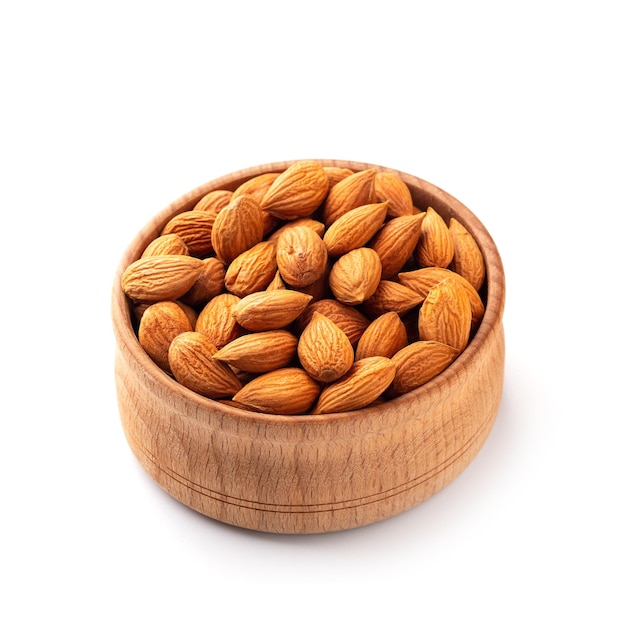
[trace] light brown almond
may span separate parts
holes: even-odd
[[[192,210],[197,211],[205,211],[215,215],[223,208],[228,205],[232,198],[233,192],[228,190],[218,189],[210,192],[203,196],[194,206]]]
[[[142,254],[142,258],[153,256],[167,255],[171,254],[178,255],[189,255],[189,250],[181,236],[176,233],[170,233],[172,234],[162,235],[157,237],[149,243]]]
[[[300,335],[312,318],[315,312],[319,312],[333,321],[348,337],[353,346],[358,342],[363,333],[370,323],[369,319],[357,309],[353,307],[342,303],[337,300],[329,298],[325,298],[310,303],[296,321],[296,330]]]
[[[213,251],[211,236],[214,222],[216,218],[212,213],[204,211],[192,211],[194,210],[181,213],[173,217],[166,223],[161,232],[161,235],[166,235],[172,233],[178,234],[186,244],[190,255],[200,258],[210,255]]]
[[[351,369],[343,377],[324,388],[320,394],[317,402],[312,411],[313,414],[324,414],[356,410],[366,407],[382,395],[393,380],[395,373],[395,366],[389,357],[374,356],[355,361]]]
[[[316,161],[301,160],[291,165],[276,178],[266,193],[261,203],[262,209],[280,219],[290,220],[311,215],[320,205],[328,192],[328,177],[322,166]]]
[[[393,355],[392,361],[396,366],[396,371],[394,379],[387,393],[391,396],[398,396],[409,392],[426,383],[447,368],[458,356],[459,351],[451,346],[435,341],[417,341],[408,345]]]
[[[277,272],[276,249],[272,242],[262,241],[253,246],[236,257],[227,268],[224,281],[226,289],[239,297],[243,297],[251,293],[265,289],[271,282]]]
[[[375,185],[376,170],[372,168],[353,173],[335,184],[329,191],[322,208],[322,220],[327,228],[343,214],[357,207],[376,202]]]
[[[357,345],[355,356],[356,360],[372,356],[382,356],[390,358],[397,352],[403,348],[408,344],[407,330],[400,317],[395,311],[391,311],[374,319],[365,330]]]
[[[345,304],[352,305],[358,305],[370,298],[377,288],[381,277],[382,265],[378,255],[372,248],[362,247],[350,251],[338,258],[332,267],[329,276],[329,286],[336,299]]]
[[[312,379],[303,369],[295,367],[282,368],[260,375],[249,382],[233,397],[234,401],[249,407],[253,410],[271,414],[284,415],[292,415],[305,414],[314,403],[320,392],[320,384]]]
[[[232,310],[232,314],[236,322],[247,330],[255,332],[280,329],[286,327],[300,315],[312,299],[310,295],[287,289],[256,292],[242,298]]]
[[[375,184],[375,189],[376,197],[378,202],[389,201],[388,215],[392,218],[407,215],[412,215],[414,211],[413,201],[409,187],[396,173],[382,171],[376,173]]]
[[[328,383],[338,379],[348,371],[354,362],[354,350],[347,335],[330,319],[316,311],[310,321],[301,334],[297,346],[297,352],[301,365],[312,378],[324,383]]]
[[[244,333],[244,329],[237,322],[232,314],[233,309],[240,301],[239,297],[229,293],[222,293],[211,299],[200,312],[196,324],[196,330],[206,335],[210,340],[218,349],[229,343]]]
[[[324,169],[327,174],[329,181],[329,189],[333,187],[336,183],[342,180],[348,176],[354,173],[354,171],[348,168],[332,166],[325,166]]]
[[[284,367],[290,364],[296,354],[298,339],[295,335],[286,330],[274,330],[247,334],[234,340],[220,349],[214,354],[213,358],[223,361],[236,368],[251,373],[263,373]]]
[[[387,280],[381,280],[378,285],[375,291],[363,304],[363,311],[371,320],[391,311],[395,312],[402,317],[408,313],[417,306],[423,300],[417,294],[407,287],[396,282]]]
[[[261,209],[258,202],[250,195],[242,195],[232,201],[217,214],[212,231],[212,245],[218,258],[228,264],[232,262],[236,257],[258,243],[263,239],[263,218]]]
[[[186,313],[177,303],[170,301],[162,301],[148,306],[143,313],[138,330],[138,338],[141,345],[154,362],[162,369],[169,372],[168,350],[173,339],[179,334],[193,330],[192,325]]]
[[[424,212],[415,214],[399,216],[391,219],[380,229],[369,245],[379,254],[382,266],[381,278],[389,279],[395,276],[406,264],[411,258],[420,236],[422,225],[425,216]]]
[[[467,293],[457,280],[448,278],[434,285],[429,292],[420,309],[418,320],[419,339],[427,341],[437,341],[450,346],[460,351],[464,350],[469,340],[471,330],[472,318],[470,302]]]
[[[485,276],[485,265],[483,256],[478,245],[473,237],[461,223],[455,218],[450,218],[449,230],[452,237],[454,248],[454,255],[449,268],[463,277],[473,286],[476,291],[480,290],[483,284]]]
[[[129,265],[123,273],[121,279],[121,285],[123,290],[129,298],[138,301],[151,303],[163,300],[176,300],[190,289],[203,267],[202,261],[194,257],[185,255],[163,255],[141,258]]]
[[[423,301],[432,287],[436,284],[448,278],[458,281],[465,290],[469,298],[472,312],[472,330],[475,331],[479,325],[484,315],[485,307],[483,302],[479,294],[468,281],[458,274],[447,268],[434,267],[430,267],[399,273],[397,281],[416,292]]]
[[[297,226],[283,231],[276,242],[276,262],[282,278],[287,284],[297,288],[309,286],[323,276],[327,266],[327,249],[319,235],[312,229],[306,226]]]
[[[285,289],[287,288],[281,276],[279,271],[277,270],[272,280],[265,289],[269,291]]]
[[[202,261],[203,267],[192,287],[181,297],[181,301],[189,305],[200,309],[205,306],[207,302],[217,295],[223,292],[225,288],[225,268],[224,263],[215,257],[208,257]]]
[[[210,398],[220,398],[234,396],[241,388],[242,384],[228,365],[212,358],[212,356],[217,350],[207,336],[198,332],[192,331],[180,334],[173,339],[170,345],[168,355],[170,368],[174,377],[180,384],[197,393]]]
[[[454,256],[454,246],[452,238],[447,225],[441,216],[433,208],[428,207],[424,218],[422,222],[421,234],[415,249],[414,256],[417,263],[422,267],[429,267],[433,266],[444,267],[448,267]]]
[[[388,201],[364,205],[351,210],[339,217],[325,232],[323,240],[330,256],[337,257],[342,255],[353,249],[365,246],[369,241],[384,224],[387,214]]]
[[[245,194],[252,195],[259,204],[261,204],[262,200],[273,183],[280,174],[280,172],[268,172],[255,176],[239,185],[233,192],[233,199],[235,199],[239,196]]]
[[[321,237],[323,237],[325,230],[325,225],[318,220],[308,217],[300,218],[284,223],[272,233],[268,236],[267,240],[277,242],[281,234],[286,230],[291,228],[305,226],[311,228]]]

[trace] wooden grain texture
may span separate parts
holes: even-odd
[[[121,260],[113,286],[112,317],[116,340],[115,372],[121,422],[130,447],[143,467],[163,489],[182,503],[214,519],[245,528],[276,533],[307,534],[343,530],[377,522],[415,506],[445,487],[467,467],[487,438],[498,413],[503,383],[504,357],[503,315],[505,292],[504,272],[496,245],[480,221],[463,204],[436,186],[406,173],[397,172],[410,188],[415,205],[423,209],[432,205],[445,219],[455,216],[476,239],[486,259],[487,277],[483,291],[486,298],[485,315],[478,331],[462,355],[439,376],[408,394],[365,410],[321,416],[276,416],[253,413],[201,397],[179,385],[152,362],[136,340],[128,302],[119,286],[122,270],[140,255],[146,244],[159,233],[161,226],[174,215],[194,206],[201,197],[213,189],[235,189],[240,183],[262,173],[285,170],[291,161],[258,166],[211,181],[181,198],[157,215],[134,239]],[[383,172],[396,170],[353,161],[321,160],[323,165],[361,170],[373,167]]]

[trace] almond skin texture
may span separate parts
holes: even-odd
[[[203,268],[202,260],[186,255],[161,255],[142,258],[130,264],[123,273],[121,279],[121,285],[123,290],[129,298],[142,302],[152,303],[164,300],[176,300],[191,288]]]
[[[320,313],[315,312],[310,321],[301,334],[298,343],[297,352],[301,365],[310,376],[316,380],[324,383],[328,383],[338,379],[348,371],[354,362],[354,350],[346,334],[331,320]]]
[[[193,330],[192,324],[186,313],[177,303],[169,301],[163,301],[148,306],[143,313],[138,330],[138,340],[146,352],[159,367],[169,373],[168,349],[173,339],[179,334]]]
[[[376,203],[375,184],[376,169],[368,169],[351,174],[333,186],[330,190],[322,208],[322,220],[325,224],[327,228],[342,215],[353,209],[368,204]]]
[[[370,298],[363,303],[363,310],[366,315],[373,319],[391,311],[395,312],[402,317],[422,302],[422,298],[409,288],[393,281],[385,280],[381,280],[377,288]]]
[[[203,267],[192,287],[181,297],[181,301],[191,306],[199,308],[199,310],[207,304],[209,300],[223,292],[225,288],[225,268],[223,263],[215,257],[210,257],[203,260]]]
[[[285,367],[295,358],[299,338],[285,330],[275,330],[262,332],[246,334],[234,340],[216,352],[212,357],[243,371],[258,374]]]
[[[241,383],[229,366],[212,358],[217,349],[206,336],[198,332],[188,332],[177,335],[171,343],[169,350],[169,362],[171,371],[175,379],[181,384],[195,392],[210,398],[220,398],[234,396],[241,388]]]
[[[216,215],[223,208],[228,205],[232,198],[234,192],[227,190],[214,190],[204,196],[194,205],[193,210],[196,211],[206,211]]]
[[[297,331],[301,334],[303,330],[312,318],[314,313],[318,312],[330,319],[345,333],[353,346],[357,343],[367,327],[371,322],[365,315],[355,308],[330,298],[326,298],[313,302],[308,305],[304,311],[299,317],[296,323]]]
[[[356,248],[363,247],[376,233],[382,227],[387,215],[388,201],[360,206],[349,211],[337,219],[326,231],[323,237],[329,255],[336,257],[340,256]]]
[[[312,284],[324,275],[327,263],[327,249],[319,235],[312,229],[306,226],[299,226],[283,230],[276,243],[276,262],[282,278],[289,285],[296,288],[305,287]]]
[[[166,235],[172,233],[178,234],[183,240],[187,246],[189,255],[201,258],[205,257],[213,252],[211,237],[212,230],[215,219],[214,215],[208,212],[198,211],[186,211],[175,216],[168,221],[161,231],[161,235]]]
[[[318,162],[305,160],[294,163],[278,176],[269,188],[261,202],[261,207],[270,214],[280,219],[291,220],[311,215],[319,206],[327,195],[329,184],[328,177],[322,166]]]
[[[400,350],[392,357],[392,361],[396,366],[396,374],[387,394],[393,397],[407,393],[429,381],[449,366],[458,356],[459,351],[452,347],[436,341],[417,341]]]
[[[271,282],[275,276],[277,269],[275,244],[266,241],[262,241],[240,254],[231,262],[226,271],[224,280],[225,288],[230,292],[240,297],[265,289]]]
[[[260,174],[248,180],[237,187],[233,193],[233,199],[235,199],[239,196],[245,194],[252,195],[257,202],[261,203],[268,190],[279,175],[279,172],[270,172],[268,173]]]
[[[419,313],[418,322],[419,339],[427,341],[437,341],[453,347],[460,352],[465,348],[469,340],[471,329],[472,318],[470,302],[466,292],[455,279],[445,279],[432,287],[423,303]]]
[[[396,217],[389,220],[375,236],[370,245],[379,255],[382,266],[381,278],[386,279],[394,277],[412,257],[416,245],[420,237],[422,223],[425,217],[425,212],[409,215]]]
[[[217,257],[227,264],[231,263],[236,257],[258,243],[263,239],[263,215],[259,204],[252,196],[242,195],[232,201],[217,214],[212,231],[212,244]]]
[[[417,293],[423,301],[432,287],[439,282],[448,278],[453,280],[457,280],[464,289],[468,295],[472,312],[472,328],[474,332],[479,325],[484,315],[485,307],[483,302],[478,293],[468,281],[458,274],[447,268],[433,267],[428,268],[423,268],[398,274],[398,278],[399,282]]]
[[[231,293],[224,293],[216,296],[207,303],[198,316],[195,329],[199,332],[206,335],[209,339],[218,349],[229,343],[244,333],[244,329],[238,324],[232,314],[233,309],[240,302],[240,298]]]
[[[256,411],[280,415],[292,415],[305,414],[314,403],[320,392],[320,384],[313,380],[303,369],[293,367],[279,369],[260,375],[249,382],[233,397],[233,401],[247,406]]]
[[[348,168],[339,167],[331,166],[325,166],[324,169],[327,174],[329,181],[329,190],[337,183],[347,177],[354,173],[354,171]]]
[[[404,181],[396,174],[392,172],[377,172],[375,180],[375,189],[376,197],[378,202],[389,201],[388,215],[392,218],[407,215],[412,215],[414,212],[413,202],[410,190]]]
[[[465,278],[473,287],[476,291],[480,290],[483,284],[485,276],[485,266],[482,254],[476,242],[472,236],[460,222],[454,218],[450,219],[449,231],[452,237],[454,248],[454,256],[449,268]]]
[[[255,332],[280,329],[287,326],[299,316],[312,299],[310,295],[287,289],[257,292],[244,297],[232,308],[232,316],[237,323],[247,330]]]
[[[433,266],[444,267],[448,267],[452,260],[454,255],[454,246],[452,238],[447,225],[441,216],[432,208],[428,206],[422,225],[420,237],[415,249],[414,256],[417,263],[422,267],[429,267]]]
[[[398,314],[394,311],[390,311],[373,320],[364,332],[357,345],[355,356],[356,360],[372,356],[383,356],[389,358],[408,344],[408,338],[406,328]]]
[[[336,299],[345,304],[352,305],[360,304],[372,296],[379,284],[382,270],[382,265],[378,254],[370,248],[362,247],[350,251],[337,259],[329,274],[329,286]]]
[[[296,227],[305,226],[311,228],[321,237],[323,237],[325,230],[325,225],[321,222],[310,217],[306,217],[293,220],[284,224],[268,236],[267,240],[276,242],[282,233],[286,230]]]
[[[142,259],[150,256],[171,255],[189,255],[189,250],[181,236],[175,233],[169,233],[171,234],[162,235],[154,239],[146,248],[142,254]]]
[[[366,407],[383,394],[392,381],[395,375],[395,366],[391,360],[385,357],[373,356],[356,361],[346,375],[323,389],[311,414],[323,414],[355,410]]]

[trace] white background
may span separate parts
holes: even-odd
[[[340,2],[72,2],[5,2],[0,9],[0,146],[2,389],[0,560],[0,621],[4,624],[63,624],[314,623],[454,624],[472,619],[485,624],[625,624],[625,471],[623,222],[625,169],[624,22],[617,2]],[[121,253],[142,225],[170,202],[210,179],[260,163],[298,158],[337,158],[380,164],[410,172],[443,188],[469,207],[489,229],[501,252],[507,278],[505,387],[498,421],[478,457],[455,482],[416,509],[369,527],[321,536],[274,536],[229,527],[187,510],[158,488],[135,461],[124,439],[116,407],[110,303],[113,276]]]

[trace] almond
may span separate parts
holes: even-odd
[[[241,389],[241,383],[229,366],[211,357],[217,350],[207,336],[197,332],[192,331],[180,334],[172,340],[168,352],[170,369],[175,379],[181,384],[195,392],[210,398],[231,397]]]
[[[276,242],[276,260],[278,268],[284,281],[294,287],[305,287],[312,284],[324,275],[327,263],[327,250],[320,236],[313,230],[305,226],[297,226],[283,231]]]
[[[382,356],[390,358],[397,352],[403,348],[408,344],[408,338],[407,331],[399,315],[394,311],[390,311],[373,320],[365,330],[357,345],[355,356],[356,360],[372,356]]]
[[[287,288],[281,276],[279,271],[277,270],[272,280],[265,289],[269,291],[274,290],[286,289]]]
[[[326,231],[323,237],[329,255],[336,257],[344,254],[355,248],[363,247],[383,225],[387,215],[388,202],[363,205],[351,210],[339,217]]]
[[[468,281],[458,274],[447,268],[432,267],[398,273],[398,281],[402,284],[416,292],[423,301],[432,287],[443,280],[448,279],[457,280],[465,290],[469,298],[472,312],[472,329],[476,330],[484,315],[485,307],[483,302],[478,293]]]
[[[313,404],[320,393],[320,384],[315,381],[301,368],[292,367],[278,369],[258,376],[249,382],[233,397],[233,401],[247,406],[254,410],[266,413],[285,415],[305,414]]]
[[[272,242],[262,241],[240,254],[231,262],[226,271],[224,282],[226,289],[239,297],[243,297],[251,293],[265,289],[272,281],[277,271],[276,254],[276,248]]]
[[[225,288],[225,266],[220,260],[215,257],[208,257],[202,261],[203,265],[202,269],[192,287],[180,298],[183,302],[191,306],[201,308],[205,306],[207,302],[217,295],[223,292]]]
[[[217,257],[227,264],[232,262],[236,257],[258,243],[263,239],[263,217],[259,203],[250,195],[242,195],[232,201],[217,214],[212,231],[212,244]]]
[[[177,255],[189,255],[189,250],[181,236],[176,233],[171,233],[169,234],[159,236],[150,242],[142,254],[142,258],[152,256],[156,256],[172,254]]]
[[[176,300],[191,288],[203,268],[202,260],[186,255],[162,255],[141,258],[130,264],[123,273],[121,279],[121,286],[126,295],[134,300],[144,302],[157,302],[163,300]]]
[[[422,227],[420,237],[415,249],[414,258],[421,267],[429,267],[434,266],[443,267],[447,267],[453,259],[454,253],[454,246],[452,238],[447,225],[441,216],[433,209],[433,208],[428,207],[424,218],[422,222]]]
[[[373,319],[391,311],[395,312],[402,317],[422,302],[422,298],[410,289],[401,284],[387,280],[381,280],[373,294],[363,304],[363,311],[369,318]]]
[[[348,337],[332,320],[318,312],[314,312],[311,320],[300,335],[297,348],[297,352],[301,365],[312,378],[324,383],[329,383],[343,376],[350,368],[354,361],[354,351]]]
[[[286,230],[296,227],[305,226],[311,228],[321,237],[323,237],[325,230],[325,225],[319,221],[309,217],[299,218],[283,224],[268,237],[268,241],[272,241],[277,242],[281,234]]]
[[[380,281],[382,266],[378,254],[370,248],[362,247],[350,251],[339,257],[332,267],[329,276],[329,286],[336,299],[345,304],[352,305],[360,304],[369,298],[375,291]]]
[[[392,218],[407,215],[412,215],[414,211],[413,201],[409,187],[396,173],[382,171],[376,173],[375,182],[375,191],[377,202],[389,201],[388,215]]]
[[[314,414],[323,414],[355,410],[363,408],[375,401],[387,388],[393,380],[395,373],[395,366],[389,357],[374,356],[355,361],[351,369],[341,378],[323,389],[312,412]]]
[[[296,324],[297,331],[301,334],[303,330],[312,318],[314,313],[318,312],[330,319],[345,333],[353,346],[357,343],[365,330],[369,326],[370,321],[365,315],[353,307],[342,303],[334,299],[326,298],[310,303],[299,317]]]
[[[455,360],[460,352],[455,348],[437,341],[417,341],[401,349],[391,358],[396,367],[395,377],[388,391],[389,395],[396,396],[407,393],[426,383],[444,370]]]
[[[228,205],[232,198],[233,192],[228,190],[218,189],[210,192],[203,196],[194,206],[192,210],[197,211],[205,211],[215,215],[223,208]]]
[[[299,316],[312,299],[310,295],[287,289],[256,292],[244,297],[233,307],[232,312],[233,317],[237,323],[247,330],[255,332],[280,329],[287,326]]]
[[[325,166],[324,169],[328,177],[329,183],[329,189],[335,185],[336,183],[340,181],[354,173],[354,171],[348,168],[332,166]]]
[[[469,298],[466,292],[457,280],[448,278],[438,283],[432,287],[422,305],[419,313],[418,324],[419,338],[426,341],[431,340],[443,343],[461,351],[466,347],[470,336],[472,320],[471,308]]]
[[[161,235],[166,235],[174,232],[180,236],[187,246],[189,255],[201,258],[207,256],[212,253],[213,249],[211,237],[214,222],[216,218],[212,213],[204,211],[186,211],[173,217],[166,223],[161,232]]]
[[[322,220],[325,224],[327,228],[342,215],[350,210],[368,204],[376,203],[375,183],[376,170],[372,168],[356,172],[348,176],[334,185],[329,191],[322,208]]]
[[[213,354],[213,358],[227,363],[232,367],[251,373],[263,373],[287,366],[295,357],[298,342],[298,338],[287,330],[274,330],[247,334],[232,341]]]
[[[315,161],[302,160],[291,165],[277,177],[267,191],[261,203],[262,209],[280,219],[290,220],[311,215],[317,209],[324,199],[328,191],[328,177],[322,166]]]
[[[260,174],[240,184],[233,193],[233,199],[235,199],[239,196],[245,194],[252,195],[255,199],[260,204],[269,189],[280,173],[278,172],[270,172],[266,173]]]
[[[196,331],[204,333],[218,349],[224,346],[243,334],[244,330],[237,322],[233,316],[232,312],[235,306],[237,306],[241,299],[233,294],[227,293],[223,293],[216,296],[208,302],[199,314],[196,324]]]
[[[193,330],[190,320],[184,310],[177,303],[170,301],[162,301],[148,306],[143,313],[138,330],[138,338],[141,345],[154,362],[162,369],[169,372],[168,351],[172,340],[179,334]]]
[[[450,219],[449,231],[452,237],[454,248],[454,254],[453,259],[450,265],[450,269],[463,277],[473,286],[476,291],[480,290],[483,284],[485,276],[485,265],[483,256],[474,238],[460,222],[454,218]]]
[[[382,265],[381,279],[389,279],[395,276],[411,258],[420,236],[423,221],[425,217],[425,213],[406,215],[393,218],[388,221],[375,236],[370,245],[378,254]]]

